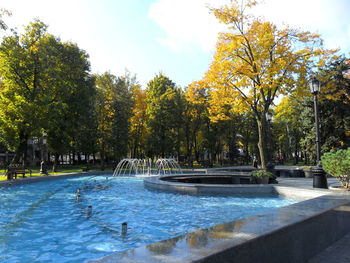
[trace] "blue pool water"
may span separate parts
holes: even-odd
[[[0,262],[79,262],[104,256],[112,253],[137,247],[190,232],[200,228],[205,228],[263,212],[294,203],[294,201],[273,197],[254,198],[243,197],[206,195],[196,196],[170,193],[144,189],[142,178],[127,177],[108,178],[100,176],[54,180],[0,189]],[[128,231],[126,235],[121,235],[121,226],[122,222],[128,222]],[[81,188],[81,200],[76,199],[76,188]],[[93,213],[88,216],[88,208],[91,204]]]

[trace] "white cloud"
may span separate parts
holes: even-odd
[[[151,5],[149,12],[149,17],[155,21],[165,32],[165,36],[158,38],[159,42],[174,51],[180,51],[185,50],[191,47],[198,47],[207,52],[214,50],[218,32],[222,31],[224,27],[218,23],[214,15],[209,13],[207,6],[208,3],[218,5],[227,2],[223,0],[159,0]],[[253,9],[254,14],[261,16],[268,20],[280,25],[288,25],[321,34],[325,41],[326,48],[335,48],[340,47],[344,51],[350,51],[350,46],[347,41],[349,33],[349,27],[347,10],[349,10],[349,2],[345,0],[338,0],[334,1],[324,0],[295,0],[291,1],[271,0],[266,0]]]
[[[162,44],[169,47],[172,51],[179,51],[194,46],[199,47],[205,51],[211,51],[215,45],[218,33],[222,28],[213,15],[209,13],[209,9],[207,7],[207,3],[211,4],[215,1],[197,0],[159,0],[151,5],[149,12],[149,17],[155,21],[166,33],[166,37],[161,37],[157,40]]]
[[[345,0],[338,0],[334,1],[324,0],[297,0],[291,1],[269,0],[265,0],[265,3],[257,6],[255,12],[260,15],[264,16],[266,20],[272,21],[278,25],[288,24],[290,26],[321,34],[321,36],[325,41],[325,47],[330,48],[341,48],[343,52],[350,52],[350,46],[348,40],[348,32],[349,24],[348,16],[349,2]]]

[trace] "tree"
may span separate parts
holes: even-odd
[[[148,141],[148,156],[159,156],[164,157],[176,154],[178,154],[179,144],[179,131],[182,109],[180,105],[180,91],[176,88],[174,83],[167,77],[160,73],[153,78],[147,85],[146,96],[148,123],[149,131],[151,135]]]
[[[319,95],[319,107],[321,130],[320,128],[321,140],[321,150],[323,153],[335,149],[342,149],[350,146],[350,110],[349,106],[350,100],[350,81],[346,73],[350,68],[346,58],[339,57],[321,67],[317,73],[317,77],[321,80],[322,84],[321,91]],[[280,128],[278,140],[281,146],[284,141],[284,152],[289,152],[290,157],[293,151],[296,159],[301,151],[304,152],[305,162],[312,162],[316,160],[314,112],[314,102],[311,94],[305,93],[305,96],[298,96],[292,95],[285,97],[275,109],[276,115],[275,120]]]
[[[7,30],[8,26],[7,25],[3,19],[3,16],[11,16],[11,12],[6,9],[2,8],[0,8],[0,29],[3,30]]]
[[[115,119],[113,123],[113,148],[113,156],[115,160],[119,160],[127,154],[128,150],[129,137],[130,125],[130,120],[132,113],[132,109],[133,101],[132,94],[133,90],[138,84],[135,76],[131,76],[129,72],[126,72],[124,76],[118,77],[116,85],[115,96],[116,94],[115,100],[112,107],[116,110],[116,114]]]
[[[138,158],[145,157],[145,148],[148,136],[147,123],[147,112],[146,95],[146,91],[142,90],[140,86],[136,86],[133,90],[133,99],[134,103],[132,111],[132,116],[130,119],[130,149],[132,158]]]
[[[55,106],[50,108],[48,121],[46,129],[48,134],[49,146],[50,152],[54,153],[55,157],[55,165],[60,154],[66,153],[71,150],[84,153],[87,155],[96,151],[96,123],[94,110],[95,94],[94,80],[90,74],[90,64],[86,52],[82,50],[75,44],[69,43],[62,43],[61,49],[60,63],[61,81],[60,94],[56,99]]]
[[[32,136],[41,136],[43,132],[50,130],[50,125],[60,125],[56,121],[63,116],[60,112],[66,112],[66,108],[69,103],[69,95],[75,92],[86,83],[85,78],[89,75],[89,65],[86,54],[78,49],[76,45],[68,43],[64,44],[57,38],[47,32],[47,26],[40,20],[36,20],[25,27],[25,32],[21,37],[15,33],[11,36],[3,38],[0,48],[0,75],[2,79],[2,85],[0,91],[0,140],[10,149],[16,149],[16,154],[12,162],[18,162],[22,156],[26,154],[27,140]]]
[[[218,118],[216,114],[212,115],[212,109],[209,104],[210,94],[208,93],[209,87],[202,81],[196,81],[190,84],[186,91],[186,98],[187,102],[184,114],[184,126],[188,157],[192,154],[192,150],[194,150],[196,159],[198,161],[200,152],[205,152],[210,153],[208,157],[210,162],[218,161],[224,157],[229,157],[231,164],[238,160],[238,144],[242,145],[241,134],[246,134],[243,130],[244,126],[242,122],[244,117],[238,114],[232,114],[229,112],[221,112],[226,118]],[[227,156],[222,156],[223,151],[227,152]]]
[[[284,97],[279,104],[275,109],[275,120],[276,126],[278,130],[278,135],[276,139],[279,147],[279,156],[281,160],[290,159],[294,156],[295,158],[295,163],[298,163],[299,155],[301,149],[301,145],[300,145],[302,138],[305,138],[305,129],[303,129],[303,121],[302,114],[304,107],[304,102],[303,104],[304,97],[299,97],[291,95],[290,96]]]
[[[334,149],[342,149],[350,147],[350,109],[349,105],[350,101],[350,80],[346,73],[350,68],[346,58],[340,57],[335,60],[327,64],[318,71],[317,75],[321,82],[321,91],[319,95],[319,106],[320,122],[321,148],[321,152],[324,153]],[[315,145],[314,147],[315,130],[314,123],[313,100],[309,97],[305,97],[302,111],[300,115],[302,118],[302,126],[305,133],[301,141],[302,144],[305,150],[314,161]]]
[[[239,113],[251,111],[257,123],[259,138],[258,145],[262,167],[266,167],[266,129],[267,125],[266,114],[278,96],[287,94],[294,91],[299,91],[305,88],[309,69],[314,66],[323,63],[324,55],[333,53],[331,51],[327,52],[321,48],[321,40],[318,35],[289,28],[279,29],[273,24],[252,16],[245,14],[245,10],[255,5],[256,1],[248,0],[245,5],[241,6],[238,0],[234,0],[230,6],[211,9],[219,21],[227,25],[230,32],[220,34],[213,61],[203,80],[211,90],[211,107],[218,117],[222,117],[221,109],[230,108],[230,111]]]
[[[200,150],[203,150],[203,138],[202,134],[204,125],[209,119],[208,114],[208,100],[206,90],[202,89],[201,86],[202,83],[198,82],[194,82],[186,88],[185,93],[185,104],[183,114],[183,130],[185,138],[185,150],[187,161],[190,166],[194,154],[197,161],[199,160],[199,154]]]
[[[129,131],[130,125],[129,120],[131,116],[132,106],[132,91],[136,84],[137,85],[135,77],[131,77],[128,73],[121,77],[117,77],[108,72],[96,77],[97,95],[96,106],[98,137],[98,143],[101,156],[102,167],[104,166],[104,162],[107,156],[112,156],[115,161],[126,155],[128,149]]]

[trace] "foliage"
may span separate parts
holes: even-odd
[[[18,162],[21,155],[26,153],[27,141],[32,136],[40,137],[43,132],[56,131],[57,138],[52,140],[56,135],[51,136],[51,146],[59,151],[57,147],[61,145],[64,134],[69,132],[70,125],[78,124],[77,113],[85,107],[80,104],[78,98],[84,103],[84,93],[91,85],[88,79],[90,67],[87,54],[72,43],[63,43],[57,38],[47,32],[47,26],[38,19],[26,26],[22,36],[15,34],[4,38],[0,47],[0,73],[2,80],[0,92],[0,140],[10,149],[16,149],[14,161]],[[60,134],[57,129],[65,124],[68,126]],[[66,119],[68,123],[63,123]]]
[[[314,168],[311,166],[305,166],[301,168],[305,171],[310,171]]]
[[[57,99],[56,108],[50,109],[51,113],[46,129],[48,134],[50,151],[57,154],[62,154],[66,152],[71,148],[75,151],[81,151],[85,153],[92,153],[95,149],[96,136],[94,130],[96,127],[93,108],[95,96],[94,82],[93,78],[89,75],[90,67],[88,56],[84,51],[79,49],[75,44],[69,43],[63,43],[63,50],[62,48],[63,58],[62,65],[64,65],[63,71],[65,74],[62,84],[62,93]]]
[[[142,90],[140,86],[135,86],[132,91],[133,95],[133,100],[134,102],[132,110],[132,115],[130,119],[130,146],[129,146],[131,153],[131,158],[142,158],[146,157],[145,154],[145,147],[147,140],[148,135],[147,124],[147,112],[146,95],[146,91]]]
[[[328,152],[323,155],[321,159],[323,168],[326,172],[338,178],[343,187],[348,188],[350,187],[350,148],[346,149],[340,149],[342,150]]]
[[[205,87],[210,87],[210,92],[211,113],[215,114],[214,120],[226,118],[225,112],[239,113],[252,111],[257,122],[259,133],[259,143],[260,159],[264,168],[266,163],[266,141],[267,131],[266,114],[277,96],[295,92],[301,93],[306,86],[306,77],[311,67],[324,63],[325,56],[333,52],[321,49],[321,40],[318,35],[289,28],[279,29],[273,24],[243,13],[246,9],[255,5],[256,1],[247,1],[245,5],[241,6],[240,1],[236,0],[223,7],[211,9],[220,22],[228,25],[229,32],[221,33],[217,44],[216,51],[213,61],[203,80]]]
[[[307,160],[315,161],[315,130],[312,95],[306,90],[310,69],[319,68],[316,75],[322,82],[322,90],[319,96],[322,152],[350,147],[350,99],[349,60],[344,57],[334,57],[332,61],[327,62],[333,51],[322,50],[321,40],[318,35],[289,28],[277,28],[274,24],[244,13],[257,2],[248,0],[242,7],[238,1],[233,0],[229,6],[210,9],[229,28],[219,36],[214,59],[202,80],[193,82],[183,90],[167,77],[160,73],[150,80],[145,90],[136,82],[136,77],[127,72],[122,76],[116,76],[108,72],[101,75],[90,76],[89,55],[74,43],[64,42],[47,32],[47,26],[38,19],[28,25],[22,35],[11,30],[10,35],[4,38],[0,46],[0,142],[1,150],[15,150],[17,161],[25,153],[28,139],[41,137],[43,133],[47,132],[49,152],[55,155],[71,153],[78,156],[82,153],[101,157],[102,162],[127,157],[137,158],[163,156],[175,156],[190,163],[206,160],[211,163],[227,161],[237,163],[243,160],[238,150],[243,151],[246,164],[254,156],[260,155],[261,165],[265,167],[273,148],[267,146],[272,139],[277,143],[275,149],[281,159],[295,157],[295,163],[302,155]],[[271,132],[266,117],[266,112],[274,112],[274,118]],[[0,9],[0,31],[6,27],[2,18],[8,12]],[[284,96],[279,105],[274,104],[278,96]]]
[[[350,104],[350,77],[349,73],[350,67],[350,63],[349,59],[345,58],[344,56],[340,56],[326,64],[321,68],[318,73],[318,77],[321,81],[323,90],[322,92],[327,100],[341,101],[345,104]]]
[[[136,80],[135,77],[131,77],[127,71],[123,77],[117,77],[108,72],[96,77],[96,89],[97,93],[95,110],[96,109],[98,139],[98,143],[101,156],[101,160],[104,160],[108,154],[117,160],[126,155],[128,149],[129,121],[131,114],[131,108],[133,103],[132,98],[132,90],[136,84]]]
[[[196,160],[199,160],[200,153],[206,150],[205,146],[206,142],[204,134],[205,132],[205,126],[210,124],[209,123],[208,102],[208,98],[198,82],[194,82],[185,89],[185,97],[183,115],[183,132],[185,139],[184,143],[185,147],[185,153],[188,164],[191,164],[194,155]]]
[[[350,68],[345,59],[341,57],[325,65],[318,73],[322,81],[321,91],[317,98],[319,98],[318,105],[320,126],[321,144],[321,152],[327,152],[333,149],[342,149],[350,147],[350,109],[349,105],[350,83],[350,79],[343,73]],[[314,105],[313,98],[309,97],[305,97],[303,102],[299,107],[299,113],[295,115],[298,116],[300,125],[303,131],[303,135],[300,140],[301,146],[308,155],[310,160],[315,160],[315,146]]]
[[[265,170],[255,170],[250,174],[254,177],[259,178],[264,178],[269,177],[267,178],[272,178],[275,176],[272,173]]]
[[[153,135],[148,138],[148,156],[159,156],[164,157],[174,155],[179,152],[180,128],[183,108],[181,104],[183,97],[182,93],[169,78],[160,73],[153,78],[147,85],[146,96],[148,124],[149,133]]]
[[[300,141],[301,143],[302,138],[305,138],[304,129],[302,129],[303,118],[301,116],[303,109],[303,97],[298,97],[293,94],[283,98],[279,104],[275,108],[275,112],[274,125],[277,131],[276,141],[278,149],[279,155],[280,160],[290,160],[294,155],[295,163],[298,163],[298,159],[301,148]]]
[[[3,21],[3,16],[11,16],[11,12],[6,9],[2,8],[0,8],[0,29],[2,30],[6,30],[8,27],[4,20]]]

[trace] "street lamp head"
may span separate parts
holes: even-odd
[[[42,132],[42,140],[43,144],[47,144],[47,134],[44,130],[44,132]]]
[[[272,119],[272,114],[270,112],[266,112],[266,120],[270,122]]]
[[[320,81],[316,78],[314,76],[311,80],[310,85],[310,90],[312,94],[317,95],[320,91]]]

